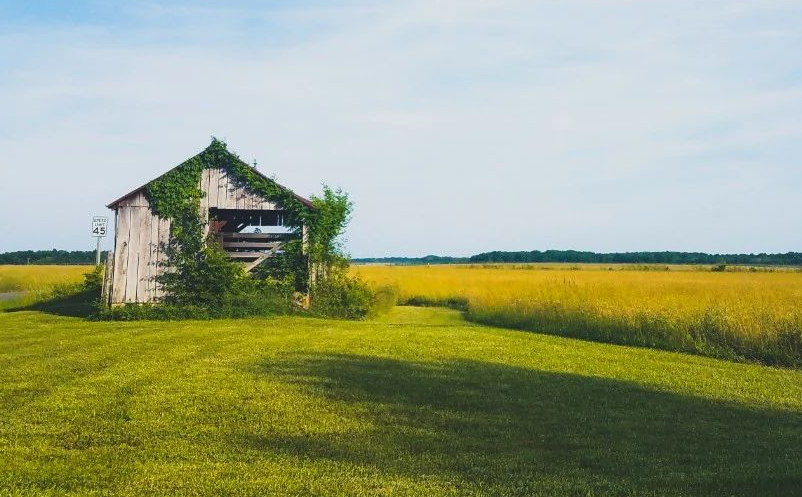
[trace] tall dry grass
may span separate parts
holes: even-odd
[[[0,265],[0,293],[11,292],[41,292],[46,291],[57,285],[78,283],[83,281],[83,275],[91,270],[93,266],[57,265]]]
[[[661,271],[645,270],[612,271],[601,266],[541,269],[450,265],[446,266],[357,266],[353,269],[372,285],[397,287],[399,302],[463,307],[467,318],[480,323],[620,344],[643,346],[802,368],[802,273],[790,271],[766,272],[712,272],[708,270]]]

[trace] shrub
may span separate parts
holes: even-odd
[[[344,275],[331,275],[326,279],[313,285],[311,293],[311,304],[310,311],[316,316],[346,319],[363,319],[374,312],[376,300],[373,293],[367,285],[360,278]]]
[[[89,293],[94,294],[96,298],[100,298],[101,294],[104,276],[104,265],[100,265],[94,267],[91,271],[83,275],[84,280],[82,285],[84,290]]]
[[[440,297],[430,297],[422,295],[415,295],[407,298],[403,303],[405,305],[420,307],[445,307],[461,311],[468,311],[468,298],[458,296]]]
[[[99,319],[128,321],[145,319],[158,320],[205,319],[222,318],[240,318],[250,316],[262,316],[291,313],[298,307],[294,305],[292,288],[274,281],[243,277],[231,283],[226,290],[212,301],[205,297],[196,301],[173,301],[157,304],[128,304],[121,306],[101,309],[97,316]]]
[[[371,313],[373,315],[383,314],[390,311],[398,302],[399,289],[393,285],[386,285],[371,289],[373,292],[373,303]]]

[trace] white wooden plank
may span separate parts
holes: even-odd
[[[160,218],[154,214],[151,220],[150,241],[150,256],[148,289],[150,296],[150,301],[155,301],[156,291],[156,279],[158,267],[159,253],[159,226]]]
[[[116,271],[117,254],[119,253],[119,244],[118,240],[120,236],[119,227],[120,227],[119,218],[119,205],[114,211],[114,240],[112,253],[114,257],[114,261],[108,266],[107,270],[112,268],[111,281],[109,287],[109,292],[107,300],[107,303],[111,304],[114,303],[114,294]]]
[[[244,196],[245,198],[244,188],[242,184],[235,182],[232,190],[235,196],[234,200],[235,202],[235,208],[240,210],[244,208]]]
[[[247,188],[247,192],[249,200],[249,209],[260,210],[262,207],[263,200],[261,196],[254,192],[251,188]]]
[[[123,223],[122,219],[123,215],[127,215],[127,208],[118,207],[115,211],[115,230],[114,253],[114,258],[112,278],[109,301],[113,304],[121,302],[124,296],[124,291],[119,290],[124,287],[124,282],[122,273],[123,255],[122,255],[126,248],[125,241],[127,237],[127,220]]]
[[[115,258],[114,269],[115,273],[112,288],[112,303],[121,303],[125,301],[125,290],[126,292],[130,226],[130,217],[131,207],[122,206],[117,209],[117,223],[115,237]]]
[[[227,192],[226,205],[228,209],[238,209],[237,204],[238,186],[235,178],[231,175],[227,174],[228,179],[227,188]]]
[[[207,196],[206,192],[208,188],[209,176],[209,170],[205,168],[202,172],[199,187],[202,193],[200,201],[200,207],[201,217],[205,220],[208,215],[209,201],[208,194]]]
[[[150,275],[151,235],[151,222],[153,215],[151,210],[145,206],[140,209],[140,222],[139,226],[140,234],[138,255],[139,253],[136,296],[136,302],[142,303],[149,302],[151,297],[148,287]]]
[[[228,181],[227,182],[227,190],[225,204],[227,209],[237,209],[236,198],[236,193],[237,187],[235,179],[231,174],[227,174]]]
[[[105,305],[109,305],[111,302],[111,292],[114,275],[114,252],[108,250],[104,267],[104,274],[101,300]]]
[[[207,188],[208,202],[209,208],[218,208],[217,199],[218,195],[219,175],[219,169],[215,168],[207,169],[209,176]]]
[[[228,177],[227,191],[226,202],[226,208],[231,209],[237,209],[237,202],[236,204],[237,197],[237,186],[234,178],[229,174]]]
[[[161,240],[161,227],[163,222],[162,218],[155,216],[152,222],[153,226],[152,227],[153,238],[152,243],[152,274],[153,278],[152,285],[152,295],[154,301],[158,301],[159,295],[159,288],[158,277],[161,273],[161,262],[164,255]]]
[[[201,176],[200,187],[202,194],[200,202],[200,212],[201,218],[204,224],[204,236],[208,235],[209,223],[209,193],[208,195],[211,170],[209,169],[204,169]]]
[[[148,205],[147,200],[143,191],[138,192],[120,201],[119,206],[125,206],[129,207],[136,206],[144,206]]]
[[[228,188],[228,176],[226,170],[221,168],[219,171],[218,196],[217,199],[217,207],[223,209],[227,208]]]
[[[258,208],[257,205],[260,201],[253,193],[250,188],[245,188],[245,195],[244,208],[250,210],[254,210]]]
[[[159,218],[158,237],[158,255],[157,276],[162,274],[169,269],[166,267],[167,259],[167,255],[165,251],[165,247],[169,243],[170,237],[170,221],[167,219],[163,219]],[[155,286],[156,290],[155,297],[158,301],[164,298],[164,292],[161,284],[157,281]]]
[[[250,204],[249,200],[250,194],[249,196],[247,185],[239,185],[239,195],[237,203],[239,209],[248,209],[248,205]]]
[[[142,207],[130,207],[130,230],[128,248],[128,262],[125,295],[125,303],[131,303],[136,302],[136,295],[138,280],[138,275],[139,253],[140,247],[139,243],[140,239],[140,223]]]
[[[245,204],[246,186],[243,184],[239,182],[235,183],[236,187],[236,208],[241,210],[245,208]]]
[[[207,192],[209,196],[209,208],[217,207],[217,185],[220,181],[220,173],[217,169],[209,169],[209,186]]]

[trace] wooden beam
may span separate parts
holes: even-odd
[[[278,246],[282,245],[282,241],[266,242],[231,242],[223,241],[221,246],[225,249],[238,248],[266,249],[271,249]]]
[[[264,252],[257,252],[227,252],[228,256],[233,259],[249,259],[258,258],[265,254]]]
[[[112,300],[112,289],[114,274],[114,251],[108,251],[104,268],[104,274],[101,299],[104,305],[110,305]]]
[[[250,271],[256,267],[269,257],[269,255],[267,254],[262,254],[262,256],[258,258],[251,262],[245,264],[245,272],[249,272]]]
[[[222,233],[225,238],[257,239],[276,240],[284,240],[293,238],[295,234],[289,233]]]
[[[275,254],[280,248],[282,244],[278,244],[278,245],[267,252],[263,254],[264,255],[249,263],[245,265],[245,271],[248,272],[255,268],[265,260],[275,255]]]
[[[115,261],[113,267],[114,272],[113,277],[111,303],[123,303],[125,299],[125,288],[127,272],[128,256],[128,249],[130,229],[130,212],[131,208],[126,206],[121,206],[117,208],[115,216],[116,223],[115,230],[115,246],[114,244]]]

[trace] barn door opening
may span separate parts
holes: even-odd
[[[230,258],[244,263],[246,271],[252,271],[268,258],[281,253],[283,244],[296,237],[293,233],[287,231],[283,224],[285,212],[276,210],[253,210],[219,209],[212,208],[209,214],[210,236],[217,241]]]

